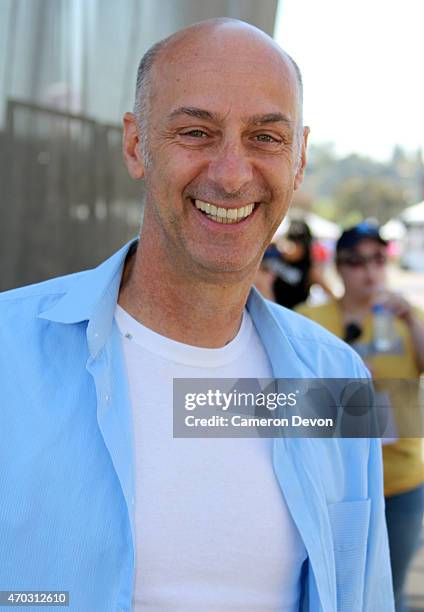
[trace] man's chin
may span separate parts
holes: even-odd
[[[361,296],[363,301],[367,301],[371,300],[371,301],[376,299],[378,294],[374,287],[368,290],[366,289],[362,292]]]
[[[202,279],[212,283],[221,285],[234,284],[241,282],[254,275],[255,271],[255,268],[251,262],[248,263],[239,261],[218,260],[196,261],[198,271]]]

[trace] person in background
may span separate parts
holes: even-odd
[[[291,309],[297,305],[306,301],[309,295],[310,288],[314,283],[320,285],[326,293],[333,297],[332,291],[324,280],[320,267],[314,263],[312,255],[312,246],[313,238],[309,227],[303,220],[293,220],[290,225],[287,234],[276,242],[271,244],[266,251],[255,284],[266,298],[271,299],[281,305]]]
[[[377,226],[363,222],[343,232],[336,246],[336,260],[337,270],[343,282],[345,291],[342,298],[316,307],[303,305],[295,310],[317,322],[352,345],[365,361],[375,379],[391,379],[385,384],[398,378],[407,381],[418,378],[424,370],[424,326],[421,312],[413,307],[402,297],[386,289],[387,242],[382,239]],[[404,589],[407,573],[417,547],[422,523],[424,503],[424,470],[421,438],[400,437],[383,446],[384,479],[386,503],[386,512],[396,607],[397,612],[406,611]],[[392,319],[386,344],[379,348],[375,333],[375,317],[384,310],[392,315]],[[405,419],[408,407],[403,396],[391,393],[390,400],[394,416],[403,411]],[[384,382],[380,380],[378,384],[384,386]]]

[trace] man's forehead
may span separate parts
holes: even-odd
[[[158,76],[162,73],[168,77],[172,74],[184,73],[188,70],[232,72],[254,71],[261,72],[266,68],[269,73],[275,70],[279,72],[282,78],[290,79],[295,77],[294,70],[288,58],[284,52],[267,34],[246,23],[234,21],[209,20],[176,33],[169,39],[158,55],[155,65]]]
[[[155,107],[162,116],[174,118],[177,114],[188,113],[187,109],[194,108],[197,114],[207,114],[232,117],[237,116],[245,123],[266,123],[269,118],[264,115],[280,114],[280,124],[285,121],[287,127],[294,128],[297,124],[301,102],[301,94],[291,60],[287,60],[282,51],[266,34],[238,26],[234,28],[202,28],[181,37],[162,48],[152,68],[151,85],[151,95],[156,95]]]
[[[382,244],[379,240],[371,238],[365,238],[359,242],[358,246],[363,249],[377,248],[381,250],[387,249],[386,245]]]
[[[370,238],[365,238],[360,240],[356,245],[350,248],[341,250],[340,253],[342,253],[357,254],[367,253],[371,251],[373,252],[378,251],[385,251],[387,247],[381,243],[377,240]]]

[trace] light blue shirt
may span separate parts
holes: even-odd
[[[132,445],[131,414],[121,345],[114,314],[124,262],[129,249],[138,245],[134,239],[97,268],[0,294],[0,369],[1,375],[0,442],[0,590],[70,591],[70,610],[77,612],[130,612],[135,571],[134,502],[134,450]],[[314,612],[390,612],[394,610],[383,496],[381,448],[379,439],[281,438],[273,439],[273,469],[307,550],[308,558],[302,574],[302,609]],[[247,306],[271,362],[275,378],[360,378],[368,375],[360,359],[348,346],[308,319],[265,300],[252,288]],[[52,610],[41,605],[37,610]]]

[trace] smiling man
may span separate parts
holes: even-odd
[[[145,180],[147,198],[141,234],[96,269],[2,294],[0,301],[2,323],[0,353],[3,400],[0,423],[5,442],[0,446],[0,590],[69,590],[70,609],[80,612],[153,611],[233,612],[238,611],[391,612],[393,601],[383,503],[380,441],[376,440],[300,438],[173,438],[172,381],[176,378],[352,378],[368,376],[358,356],[341,341],[303,317],[264,300],[252,287],[261,258],[303,177],[308,129],[302,127],[302,81],[295,63],[264,32],[237,20],[219,19],[196,24],[155,45],[142,59],[138,72],[135,109],[124,116],[124,156],[131,177]]]
[[[125,159],[133,179],[145,178],[147,198],[143,224],[143,235],[134,264],[134,273],[121,292],[120,304],[151,328],[172,338],[205,347],[220,347],[233,338],[240,324],[241,313],[263,253],[288,209],[294,189],[298,188],[303,176],[308,128],[302,128],[300,78],[294,64],[268,36],[245,24],[223,20],[204,23],[188,29],[159,44],[148,53],[139,68],[136,113],[125,115]],[[156,305],[152,312],[150,300],[137,299],[142,286],[146,291],[146,282]],[[165,302],[168,315],[165,319],[157,308],[156,302]],[[197,307],[186,308],[187,290]],[[154,266],[145,266],[147,258],[155,262]],[[211,330],[211,310],[214,322]]]

